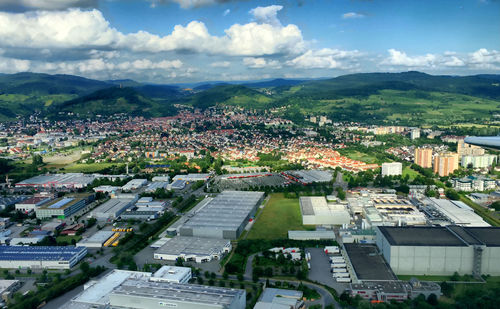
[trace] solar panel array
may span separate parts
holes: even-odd
[[[83,247],[65,246],[0,246],[0,260],[9,260],[28,261],[33,260],[56,261],[69,261],[75,256],[86,250],[87,249]]]
[[[53,209],[58,209],[63,207],[70,202],[74,200],[74,198],[64,198],[59,201],[49,206],[48,207],[48,208]]]

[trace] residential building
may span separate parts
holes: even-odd
[[[452,173],[458,168],[458,154],[454,153],[441,153],[434,158],[434,167],[433,171],[441,177],[450,175]]]
[[[430,148],[416,148],[415,150],[414,163],[424,168],[431,168],[432,166],[432,149]]]
[[[381,173],[382,176],[393,176],[402,175],[402,163],[398,162],[391,162],[389,163],[384,163],[382,164]]]

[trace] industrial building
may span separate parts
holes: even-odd
[[[125,210],[133,206],[138,199],[138,196],[133,194],[121,194],[113,197],[109,200],[91,211],[89,216],[101,221],[109,221],[117,219]]]
[[[181,267],[164,265],[159,269],[150,277],[150,281],[159,282],[164,282],[183,283],[188,283],[192,276],[191,267]]]
[[[138,189],[147,184],[147,179],[133,179],[123,186],[122,187],[122,191],[129,191]]]
[[[182,175],[177,175],[171,180],[174,182],[178,180],[182,180],[187,182],[206,181],[210,178],[210,174],[196,173],[190,173],[192,174]]]
[[[112,193],[117,192],[121,190],[121,187],[115,186],[106,185],[102,185],[97,187],[96,186],[93,190],[96,192],[107,193]]]
[[[441,225],[448,225],[450,224],[464,226],[481,226],[485,227],[490,226],[487,222],[485,222],[481,216],[477,215],[471,207],[460,201],[432,198],[422,198],[418,200],[420,208],[428,217],[431,223]]]
[[[475,276],[486,275],[499,276],[500,272],[500,227],[464,227],[451,225],[444,227],[377,227],[377,245],[380,251],[395,273],[399,275],[451,275],[455,272],[462,274],[471,274]]]
[[[274,288],[265,288],[260,297],[259,300],[254,307],[254,309],[298,309],[304,307],[303,295],[302,291],[280,289]]]
[[[185,188],[186,186],[186,181],[184,180],[178,179],[172,182],[172,183],[167,185],[167,190],[181,190]]]
[[[349,224],[351,219],[350,215],[345,206],[340,204],[328,204],[325,197],[300,197],[300,208],[304,226],[305,225],[338,225]]]
[[[154,192],[159,189],[166,189],[168,185],[168,182],[162,181],[156,181],[158,182],[153,182],[148,185],[145,190],[145,192]]]
[[[336,239],[335,234],[333,230],[318,230],[314,231],[288,231],[288,238],[294,240],[320,240],[327,239],[334,240]]]
[[[146,211],[148,210],[142,211],[130,211],[126,211],[121,213],[120,217],[124,220],[132,219],[137,220],[154,220],[158,218],[159,214],[157,211]]]
[[[17,269],[21,268],[42,269],[69,269],[76,265],[80,260],[84,258],[87,253],[87,248],[83,247],[67,246],[0,246],[0,268],[13,268]]]
[[[288,171],[284,173],[288,178],[292,178],[295,181],[306,185],[306,184],[326,182],[330,182],[333,178],[332,172],[327,170],[326,171],[320,170],[298,170],[296,171]]]
[[[51,201],[51,198],[47,196],[35,196],[30,198],[29,198],[19,202],[15,204],[15,207],[16,211],[19,211],[27,213],[32,211],[36,211],[37,208],[50,201]]]
[[[407,299],[412,299],[422,295],[427,299],[432,294],[437,295],[438,299],[441,294],[441,288],[439,284],[434,282],[423,282],[413,278],[409,282],[399,281],[364,281],[361,283],[352,283],[349,288],[352,298],[357,295],[366,300],[386,302],[395,301],[403,301]]]
[[[47,218],[56,217],[60,219],[64,219],[69,217],[76,213],[94,200],[95,197],[94,194],[83,194],[76,194],[65,196],[44,204],[35,210],[37,218],[42,219]]]
[[[244,309],[246,304],[246,292],[242,290],[217,287],[204,286],[173,282],[167,280],[173,276],[162,268],[154,274],[146,272],[119,270],[114,270],[97,280],[86,283],[82,292],[59,308],[64,309],[121,308],[139,308],[149,309],[171,307],[182,309],[202,308],[213,309]],[[178,270],[183,268],[173,267]]]
[[[81,173],[68,173],[64,174],[49,174],[36,176],[25,180],[20,182],[15,185],[17,187],[28,187],[32,188],[55,189],[75,189],[84,188],[91,184],[95,180],[95,176]]]
[[[237,239],[245,227],[249,220],[255,213],[258,207],[264,198],[264,192],[228,191],[224,191],[216,197],[211,200],[182,226],[179,231],[181,236],[189,236],[206,237],[230,239]]]
[[[106,241],[111,237],[113,236],[114,232],[112,231],[108,231],[100,230],[102,231],[98,231],[90,237],[89,238],[85,238],[80,241],[75,245],[78,246],[83,246],[89,248],[101,248]]]
[[[402,163],[398,162],[391,162],[389,163],[382,163],[381,170],[381,175],[384,176],[393,176],[402,175]]]
[[[196,308],[200,309],[207,308],[234,309],[245,308],[246,304],[246,292],[241,290],[207,286],[145,281],[139,280],[128,279],[112,291],[109,296],[111,306],[144,309],[148,309],[170,307],[175,307],[181,309]]]
[[[225,253],[229,253],[232,248],[231,242],[228,240],[216,238],[186,237],[184,236],[177,236],[172,238],[154,252],[153,258],[159,260],[175,261],[179,258],[182,258],[186,261],[194,261],[198,263],[207,262],[216,259],[220,259]]]

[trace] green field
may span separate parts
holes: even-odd
[[[77,172],[88,173],[97,172],[105,168],[108,168],[114,165],[120,165],[122,164],[112,163],[96,163],[86,164],[76,163],[74,164],[68,165],[64,167],[64,171],[69,173],[70,172]]]
[[[378,159],[374,156],[369,154],[360,152],[355,150],[349,150],[347,151],[340,151],[341,154],[353,160],[356,160],[361,161],[367,163],[378,163]]]
[[[269,200],[247,236],[247,239],[272,239],[287,238],[288,232],[290,230],[305,230],[314,229],[311,227],[303,226],[301,217],[299,201],[297,198],[291,199],[285,198],[282,193],[276,193],[271,195]]]
[[[408,166],[406,168],[405,166],[402,172],[402,176],[403,178],[407,176],[405,175],[409,175],[409,179],[412,180],[416,178],[416,177],[420,175],[418,172],[412,169]]]
[[[73,236],[65,235],[60,235],[62,236],[57,236],[56,240],[58,243],[65,242],[71,245],[72,238],[73,240],[74,238],[76,242],[80,241],[82,238],[82,236],[77,235]]]

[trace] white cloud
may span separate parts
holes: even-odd
[[[388,49],[389,57],[384,60],[383,64],[411,67],[430,67],[434,66],[437,58],[434,54],[428,54],[421,56],[412,56],[414,57],[408,56],[405,52],[392,49]]]
[[[278,27],[282,25],[277,17],[278,10],[279,11],[284,7],[280,5],[270,5],[272,6],[262,7],[257,7],[249,11],[249,13],[253,15],[255,19],[258,23],[267,24],[274,25],[272,26]]]
[[[344,13],[342,16],[343,19],[353,19],[364,18],[365,16],[364,14],[353,12],[347,12],[349,13]]]
[[[205,6],[212,5],[219,3],[231,2],[230,1],[232,0],[148,0],[152,2],[152,7],[157,7],[155,6],[159,4],[170,3],[177,3],[182,8],[187,9]],[[238,0],[233,0],[236,1]]]
[[[0,56],[0,72],[7,73],[13,73],[30,71],[31,65],[31,61],[27,60],[13,59],[9,58],[5,58]]]
[[[470,54],[469,55],[469,62],[473,65],[478,68],[485,69],[500,69],[500,51],[494,50],[489,50],[482,48]]]
[[[309,69],[346,69],[353,68],[358,65],[354,63],[361,54],[358,50],[346,51],[335,49],[324,48],[319,50],[309,50],[303,54],[287,62],[287,65],[298,68]]]
[[[212,67],[219,68],[226,68],[230,66],[232,64],[228,61],[220,61],[218,62],[213,62],[209,65]]]
[[[461,59],[456,56],[448,55],[450,56],[444,55],[448,57],[444,60],[443,64],[444,66],[453,67],[460,67],[465,66],[465,62]]]
[[[300,52],[304,45],[301,31],[296,25],[278,26],[265,23],[261,24],[254,22],[242,25],[236,24],[225,30],[225,35],[219,37],[211,35],[203,22],[193,21],[184,26],[176,25],[171,33],[163,37],[144,31],[128,34],[124,34],[111,27],[109,23],[98,10],[83,11],[78,9],[72,9],[65,11],[40,11],[21,14],[0,13],[0,47],[47,49],[54,48],[63,48],[109,50],[126,49],[138,52],[188,51],[201,53],[249,56],[258,56],[275,54]]]
[[[257,69],[266,68],[278,69],[281,68],[279,61],[275,60],[270,60],[263,58],[249,57],[245,57],[243,60],[243,64],[248,67]]]
[[[226,15],[230,14],[231,10],[230,9],[226,9],[223,13],[223,16],[228,16]]]
[[[42,10],[63,10],[69,8],[81,7],[84,8],[97,7],[97,0],[0,0],[0,10],[15,11]]]

